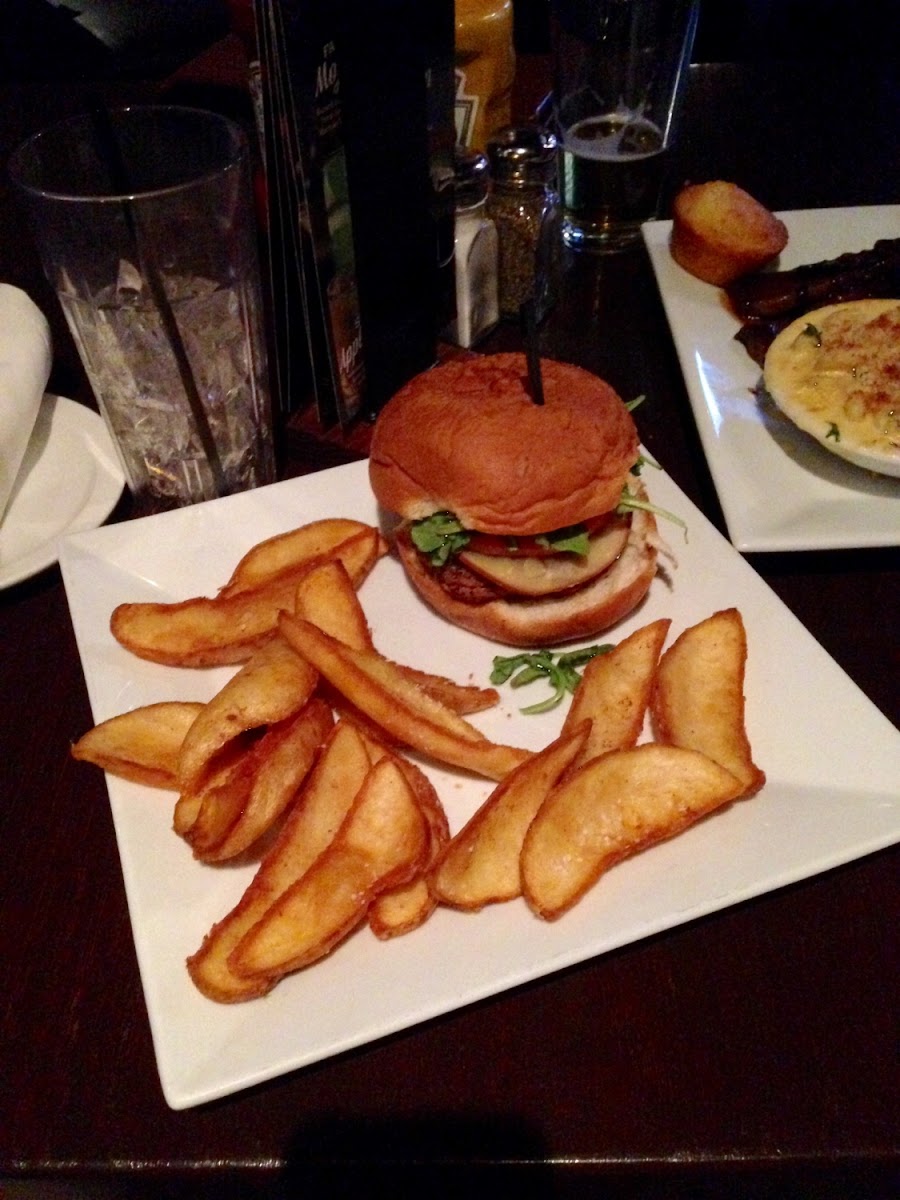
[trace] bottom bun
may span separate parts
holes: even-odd
[[[467,603],[453,597],[444,590],[407,536],[395,539],[400,559],[412,584],[434,611],[459,626],[503,644],[520,647],[543,647],[590,637],[609,628],[633,611],[645,596],[656,573],[658,556],[655,519],[652,514],[637,509],[633,514],[629,539],[617,561],[591,583],[566,594],[538,599],[494,599],[481,604]]]

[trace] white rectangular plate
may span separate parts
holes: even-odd
[[[611,635],[612,640],[659,616],[672,618],[671,636],[722,607],[739,606],[748,631],[747,718],[755,758],[769,775],[764,791],[675,838],[615,867],[577,907],[556,923],[542,923],[518,900],[469,915],[441,909],[418,931],[383,944],[362,928],[323,962],[285,979],[267,998],[233,1006],[217,1005],[196,992],[183,965],[212,924],[235,905],[254,869],[200,865],[171,828],[174,796],[109,777],[108,785],[133,931],[163,1091],[173,1109],[194,1106],[335,1054],[900,840],[900,736],[667,476],[653,471],[647,481],[655,503],[679,513],[690,526],[686,544],[677,528],[671,537],[678,564],[654,582],[645,604]],[[163,699],[208,699],[230,675],[229,669],[194,671],[146,663],[124,652],[109,635],[109,615],[118,602],[176,600],[217,591],[245,550],[259,539],[329,515],[379,520],[363,462],[209,503],[72,536],[62,544],[61,567],[95,721]],[[359,592],[378,648],[390,657],[459,679],[486,685],[497,646],[436,618],[414,595],[396,560],[381,560]],[[539,749],[558,733],[565,711],[525,717],[517,707],[542,695],[534,686],[529,697],[503,690],[501,707],[471,718],[492,739]],[[455,831],[491,790],[491,784],[456,772],[428,767]]]
[[[728,308],[721,289],[693,277],[673,261],[669,248],[671,220],[646,223],[642,228],[673,337],[699,434],[733,544],[743,552],[888,546],[900,544],[900,480],[871,474],[833,455],[795,427],[773,407],[761,408],[754,394],[762,372],[734,337],[741,325]],[[900,205],[780,212],[789,230],[789,242],[778,263],[780,270],[871,247],[878,238],[900,237]]]

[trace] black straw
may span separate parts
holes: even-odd
[[[161,276],[157,270],[147,242],[140,237],[136,215],[130,200],[126,198],[133,190],[109,112],[103,104],[96,100],[91,102],[90,113],[99,153],[109,172],[113,187],[123,196],[122,209],[126,226],[134,248],[134,255],[142,275],[146,281],[174,357],[199,439],[209,464],[217,495],[226,494],[225,478],[219,454],[179,328]]]
[[[520,319],[522,334],[525,345],[531,391],[531,398],[536,405],[540,406],[544,405],[544,396],[539,354],[535,302],[532,295],[523,302],[520,308]]]

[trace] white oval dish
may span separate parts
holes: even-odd
[[[773,341],[766,355],[763,377],[765,390],[785,416],[829,451],[862,468],[890,476],[900,476],[900,299],[865,299],[832,304],[810,311],[789,324]]]

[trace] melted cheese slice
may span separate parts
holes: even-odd
[[[900,299],[847,301],[817,309],[795,320],[774,339],[765,358],[763,384],[775,403],[788,418],[828,450],[860,466],[885,474],[900,477]]]
[[[619,515],[602,527],[599,533],[591,535],[587,555],[581,556],[564,554],[545,558],[521,558],[493,556],[463,550],[458,557],[473,571],[516,595],[535,597],[563,592],[583,585],[613,564],[624,549],[629,537],[630,519],[629,515]]]

